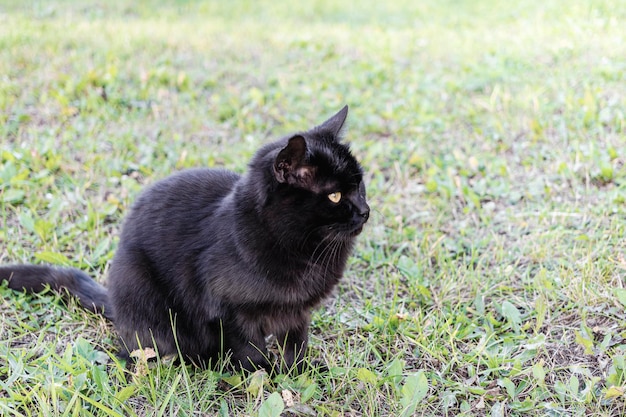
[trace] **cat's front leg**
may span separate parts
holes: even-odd
[[[282,334],[277,335],[277,339],[279,354],[278,362],[275,366],[280,373],[294,371],[301,373],[306,367],[304,359],[308,345],[308,331],[309,323],[308,320]]]
[[[250,371],[254,371],[262,368],[271,373],[273,367],[269,362],[264,340],[262,336],[250,339],[239,335],[236,337],[231,337],[226,341],[231,354],[230,361],[234,368]]]
[[[243,310],[241,310],[233,314],[232,318],[224,323],[224,345],[225,351],[230,351],[230,362],[233,368],[253,371],[262,368],[271,373],[272,367],[268,355],[263,327],[263,322],[256,316]]]

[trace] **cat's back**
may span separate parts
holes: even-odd
[[[180,203],[189,204],[199,204],[204,205],[221,199],[233,189],[235,183],[239,180],[240,176],[233,172],[223,169],[194,168],[181,171],[158,181],[147,188],[140,196],[134,206],[135,207],[147,204],[153,207],[160,202],[162,206]]]
[[[178,234],[187,228],[197,227],[198,223],[206,219],[216,212],[228,194],[232,192],[240,176],[233,172],[222,169],[197,168],[184,170],[156,182],[150,186],[141,194],[133,205],[125,223],[123,233],[136,235],[142,229],[147,232],[159,234],[159,230],[176,230]]]

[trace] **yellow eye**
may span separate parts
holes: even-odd
[[[328,194],[328,196],[329,200],[334,203],[338,203],[341,199],[341,192],[337,192],[339,191]]]

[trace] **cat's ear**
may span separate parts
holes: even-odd
[[[348,105],[345,105],[340,111],[317,127],[317,130],[327,131],[331,133],[337,139],[344,124],[347,117],[348,111]]]
[[[306,161],[307,146],[304,137],[298,135],[290,138],[287,145],[279,153],[274,164],[274,174],[279,183],[287,183],[309,189],[313,182],[313,178],[315,173],[315,167],[307,164]]]

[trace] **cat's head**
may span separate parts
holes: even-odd
[[[272,164],[271,173],[267,178],[273,185],[267,199],[271,218],[281,223],[281,227],[298,228],[296,231],[308,236],[317,235],[318,238],[328,238],[351,239],[360,233],[369,216],[370,209],[366,201],[366,193],[361,166],[351,153],[349,147],[341,141],[340,134],[348,113],[348,106],[343,109],[320,125],[308,130],[283,139],[275,143],[268,155]]]

